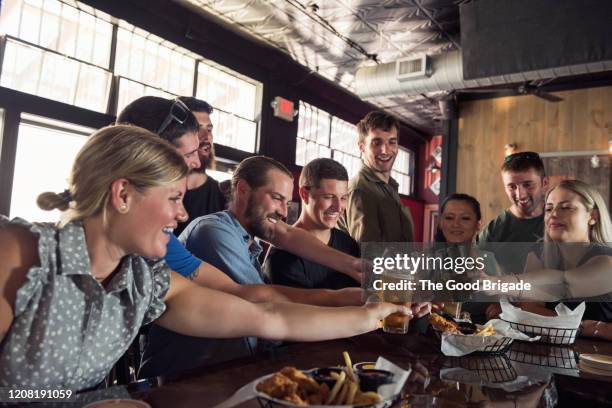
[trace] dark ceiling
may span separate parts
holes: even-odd
[[[278,48],[302,65],[350,91],[355,93],[355,74],[358,68],[374,64],[392,62],[400,58],[427,55],[434,55],[459,48],[459,5],[466,0],[321,0],[315,1],[291,0],[174,0],[197,8],[202,15],[211,14],[229,23],[243,33]],[[439,109],[431,94],[414,96],[378,97],[367,101],[396,115],[408,124],[429,135],[439,133],[441,124]]]

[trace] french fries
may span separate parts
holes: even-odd
[[[329,395],[327,400],[326,403],[328,405],[332,403],[338,394],[342,387],[346,378],[346,372],[342,371],[339,376]]]
[[[353,382],[358,383],[359,381],[354,372],[351,361],[350,356],[347,351],[343,351],[343,356],[345,363],[347,372],[349,377]]]
[[[474,333],[476,336],[480,336],[485,337],[493,335],[495,332],[495,331],[492,325],[488,325],[479,329]]]
[[[350,382],[349,388],[345,401],[345,403],[349,405],[353,404],[354,399],[356,394],[359,389],[359,388],[358,384],[354,382]]]
[[[352,363],[349,353],[345,351],[342,355],[346,366],[340,374],[332,373],[332,377],[336,378],[336,382],[327,400],[327,404],[338,405],[361,405],[374,404],[382,401],[382,397],[377,392],[362,392],[359,386],[359,379],[353,370]]]

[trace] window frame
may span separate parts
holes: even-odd
[[[414,187],[415,179],[414,181],[415,158],[415,153],[413,150],[403,146],[399,146],[399,151],[405,151],[408,155],[408,167],[407,172],[403,172],[399,170],[392,169],[391,177],[394,171],[402,175],[406,176],[410,178],[410,182],[409,189],[410,190],[409,194],[405,194],[400,192],[399,194],[407,197],[414,197]]]

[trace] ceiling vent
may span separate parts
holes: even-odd
[[[432,73],[431,64],[431,59],[426,55],[419,58],[404,58],[396,61],[396,77],[398,81],[405,81],[430,77]]]
[[[410,80],[400,78],[398,67],[402,61],[410,61],[406,59],[359,68],[356,73],[355,88],[358,95],[362,98],[366,98],[397,96],[412,96],[424,93],[461,89],[491,87],[502,84],[518,84],[531,81],[601,72],[612,71],[612,60],[608,60],[567,66],[555,67],[533,71],[518,72],[511,74],[464,80],[462,57],[460,51],[451,51],[430,57],[433,70],[428,73],[425,68],[425,75],[415,76],[410,75]],[[420,66],[427,67],[427,62]]]

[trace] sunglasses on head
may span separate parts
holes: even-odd
[[[537,160],[541,159],[540,158],[539,154],[535,152],[518,152],[520,153],[516,153],[506,156],[504,159],[504,163],[508,163],[516,159]]]
[[[169,113],[164,120],[159,128],[156,133],[161,136],[161,135],[168,127],[168,126],[174,122],[178,123],[179,125],[184,123],[187,119],[191,112],[189,108],[179,99],[175,99],[170,109]]]

